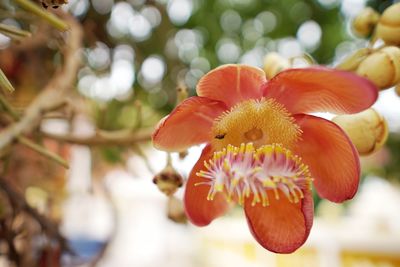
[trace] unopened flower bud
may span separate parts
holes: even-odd
[[[387,8],[383,13],[377,25],[376,30],[376,36],[382,39],[386,44],[400,45],[400,3],[396,3]]]
[[[338,64],[335,68],[340,70],[351,71],[355,71],[363,60],[372,52],[372,49],[368,48],[361,48],[354,52],[348,56]]]
[[[275,52],[271,52],[266,55],[264,59],[264,71],[266,74],[267,79],[272,79],[275,75],[284,70],[290,68],[290,64],[289,60],[283,57],[277,53]]]
[[[169,219],[177,223],[185,223],[187,222],[187,218],[184,209],[183,201],[173,196],[168,199],[167,208],[167,215]]]
[[[156,184],[159,190],[168,196],[170,196],[174,194],[183,184],[183,179],[181,175],[170,165],[167,165],[164,169],[153,178],[153,183]]]
[[[360,155],[368,155],[380,149],[385,143],[387,139],[388,135],[388,126],[386,120],[377,112],[373,109],[368,109],[364,111],[356,114],[345,115],[341,115],[334,117],[332,121],[339,125],[344,130],[351,140],[355,146]]]
[[[354,33],[362,37],[366,37],[371,34],[375,26],[378,22],[380,16],[378,12],[373,9],[369,7],[367,7],[361,11],[355,18],[353,21],[352,26]]]
[[[391,87],[400,82],[400,48],[393,46],[389,46],[391,47],[386,47],[375,52],[370,55],[363,60],[358,67],[356,73],[372,81],[375,85],[381,89],[385,89]]]

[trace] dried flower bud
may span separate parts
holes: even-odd
[[[179,152],[179,159],[183,160],[184,159],[185,159],[188,154],[188,151],[186,150]]]
[[[334,122],[344,129],[347,134],[355,146],[358,151],[360,155],[367,155],[371,154],[381,148],[385,143],[387,139],[388,135],[388,126],[386,120],[377,112],[373,109],[368,109],[364,111],[356,114],[346,115],[340,115],[333,118],[333,122]]]
[[[358,67],[356,72],[360,75],[367,78],[372,81],[375,85],[381,89],[385,89],[391,87],[400,82],[400,48],[393,46],[389,46],[391,47],[386,47],[375,52],[370,55],[363,60]]]
[[[376,30],[376,37],[380,38],[385,41],[386,44],[400,45],[400,3],[396,3],[387,8],[383,13],[377,25]]]
[[[68,3],[68,0],[41,0],[41,3],[43,7],[47,9],[49,6],[55,9],[56,9],[61,6]]]
[[[177,190],[177,189],[183,185],[183,179],[181,175],[171,166],[167,165],[164,169],[153,178],[153,183],[156,184],[159,190],[168,196],[170,196],[174,194]]]
[[[168,199],[167,208],[167,215],[169,219],[177,223],[182,223],[182,224],[187,222],[187,218],[184,210],[184,206],[182,200],[178,199],[177,198],[172,196]]]
[[[370,35],[378,22],[380,16],[378,12],[373,9],[369,7],[367,7],[361,11],[355,18],[353,21],[352,26],[354,33],[362,37],[366,37]]]
[[[275,52],[271,52],[266,55],[264,59],[264,71],[266,74],[267,79],[270,79],[280,72],[286,69],[290,68],[290,64],[289,60],[283,57],[282,56]]]

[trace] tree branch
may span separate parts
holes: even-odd
[[[152,127],[147,129],[139,130],[135,132],[116,133],[110,132],[106,134],[97,134],[93,136],[85,137],[80,137],[72,135],[61,135],[42,132],[42,136],[62,142],[81,145],[92,146],[124,146],[136,143],[137,142],[143,142],[151,140],[151,135],[154,129]]]
[[[0,150],[5,147],[22,134],[30,132],[39,125],[41,117],[46,110],[50,110],[59,105],[64,101],[67,93],[75,81],[77,72],[81,63],[81,46],[83,34],[80,24],[70,15],[64,14],[70,26],[64,56],[64,64],[62,68],[49,82],[40,94],[32,101],[19,121],[8,126],[0,132]]]

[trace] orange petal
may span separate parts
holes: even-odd
[[[360,174],[360,168],[359,157],[357,152],[350,140],[341,128],[334,123],[318,117],[301,114],[293,116],[303,132],[300,140],[293,152],[300,156],[305,164],[309,166],[314,182],[316,189],[320,196],[334,202],[342,202],[353,197],[358,189]]]
[[[207,179],[197,176],[196,173],[205,168],[204,165],[204,161],[212,157],[213,153],[210,145],[207,145],[203,150],[202,154],[190,173],[185,189],[184,200],[185,209],[187,216],[192,223],[198,226],[204,226],[209,224],[214,219],[224,214],[229,207],[223,195],[217,193],[212,201],[207,200],[207,196],[210,188],[208,185],[197,185],[195,184],[208,181]]]
[[[313,200],[310,191],[304,192],[304,198],[297,203],[293,203],[288,200],[280,190],[279,201],[275,197],[269,190],[268,194],[270,203],[269,206],[263,207],[260,203],[252,207],[252,198],[246,199],[244,208],[249,227],[253,235],[260,245],[273,252],[280,253],[291,253],[297,249],[307,240],[313,221]]]
[[[226,110],[226,106],[222,102],[202,97],[191,97],[184,101],[173,110],[170,115],[161,120],[158,125],[157,125],[152,137],[154,146],[158,149],[166,151],[181,151],[191,146],[211,141],[211,129],[214,119],[219,116],[222,112]]]
[[[377,100],[378,90],[371,82],[366,79],[349,72],[342,71],[319,67],[315,68],[291,69],[281,72],[266,84],[264,90],[264,96],[268,98],[273,98],[285,105],[289,112],[293,114],[298,113],[323,112],[329,112],[338,114],[351,113],[357,113],[369,107]]]
[[[218,67],[211,71],[201,78],[196,89],[199,96],[207,97],[213,99],[222,101],[230,108],[240,101],[252,98],[261,98],[262,96],[261,86],[266,82],[265,73],[261,69],[245,65],[229,64]]]

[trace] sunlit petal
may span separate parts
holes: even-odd
[[[303,114],[299,114],[294,116],[298,125],[300,126],[303,132],[301,139],[294,150],[296,154],[302,157],[304,163],[308,165],[311,171],[311,175],[314,179],[314,184],[320,196],[334,202],[340,202],[352,198],[358,189],[360,174],[360,167],[358,154],[353,145],[343,130],[334,123],[321,118]]]
[[[369,107],[376,101],[378,93],[377,89],[370,81],[355,74],[348,72],[319,67],[315,68],[291,69],[281,72],[267,83],[264,88],[264,95],[268,98],[273,98],[284,105],[293,114],[299,113],[322,112],[330,112],[338,114],[351,113],[357,113]]]
[[[211,129],[214,119],[220,115],[226,108],[222,102],[202,97],[192,97],[182,102],[169,116],[168,116],[159,122],[152,136],[154,145],[158,149],[166,151],[181,151],[191,146],[211,141]]]
[[[262,97],[261,85],[266,82],[265,74],[261,69],[245,65],[230,64],[219,67],[211,71],[201,78],[196,89],[199,96],[206,97],[224,102],[229,107],[233,106],[238,102],[252,98],[258,98]]]
[[[313,201],[310,191],[305,191],[303,199],[295,204],[291,202],[280,192],[279,200],[275,198],[274,194],[269,191],[270,206],[264,207],[261,204],[253,205],[251,199],[246,199],[244,208],[249,227],[253,235],[260,245],[273,252],[282,253],[291,253],[300,247],[306,240],[309,234],[313,221]]]

